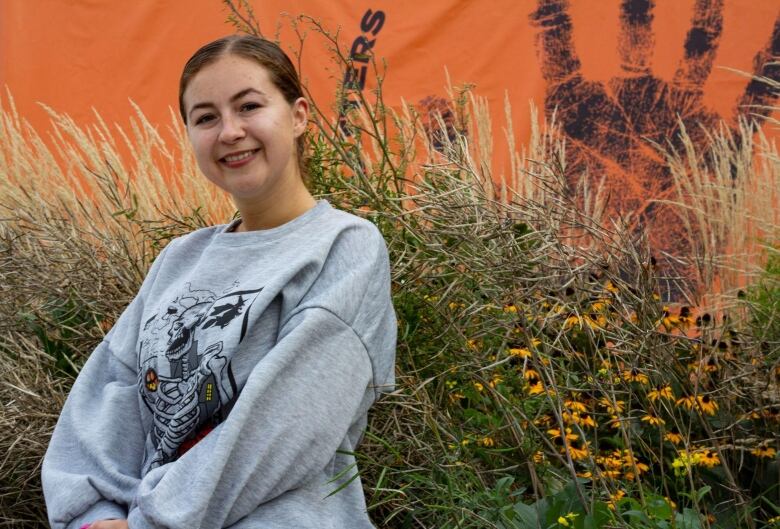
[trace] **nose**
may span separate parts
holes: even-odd
[[[220,141],[227,143],[232,143],[244,137],[245,133],[241,120],[232,114],[226,114],[222,119],[222,126],[219,137]]]

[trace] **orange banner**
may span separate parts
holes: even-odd
[[[447,71],[453,84],[475,83],[475,92],[489,100],[493,121],[495,178],[507,173],[504,98],[508,95],[518,145],[530,136],[529,100],[550,115],[556,107],[568,144],[567,153],[573,174],[587,167],[591,174],[605,174],[617,208],[652,215],[647,200],[669,192],[669,179],[657,154],[649,146],[647,139],[662,143],[676,136],[678,115],[698,142],[704,141],[697,124],[713,125],[722,118],[733,127],[737,113],[752,104],[774,105],[774,96],[763,86],[726,68],[778,78],[778,68],[767,66],[770,57],[780,55],[778,0],[492,0],[488,2],[441,0],[436,2],[344,0],[255,0],[253,5],[263,33],[271,38],[279,31],[282,46],[294,54],[301,44],[289,25],[294,16],[307,14],[338,35],[342,48],[356,60],[354,70],[344,73],[329,59],[327,40],[309,30],[302,54],[301,73],[320,104],[331,104],[341,82],[369,91],[376,83],[364,60],[371,53],[385,66],[384,95],[386,104],[397,106],[403,101],[427,106],[447,97]],[[219,0],[100,2],[81,0],[6,0],[0,3],[0,78],[15,99],[20,114],[39,130],[46,131],[48,119],[39,102],[71,115],[80,125],[94,122],[93,107],[107,121],[125,124],[132,111],[131,98],[163,133],[177,104],[177,83],[184,61],[202,44],[235,30],[226,21],[229,11]]]

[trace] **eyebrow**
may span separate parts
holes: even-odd
[[[234,102],[251,93],[255,93],[264,97],[266,94],[259,90],[252,88],[247,88],[240,91],[234,95],[230,99],[230,103]],[[203,108],[208,108],[215,107],[214,103],[208,102],[200,102],[202,103],[195,104],[190,110],[188,115],[191,116],[194,111]]]

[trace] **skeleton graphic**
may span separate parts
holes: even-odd
[[[226,418],[237,396],[237,390],[229,359],[238,343],[243,339],[249,307],[244,295],[257,294],[260,290],[227,293],[218,297],[208,290],[192,290],[188,284],[188,292],[178,298],[164,311],[160,311],[146,321],[142,333],[139,356],[139,385],[143,401],[152,413],[153,423],[147,445],[147,457],[143,467],[145,471],[176,459],[202,436]],[[240,315],[244,315],[240,333],[231,323]]]

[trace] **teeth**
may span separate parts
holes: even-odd
[[[253,149],[252,151],[248,151],[239,154],[226,156],[225,159],[226,162],[236,162],[248,158],[254,154],[255,152]]]

